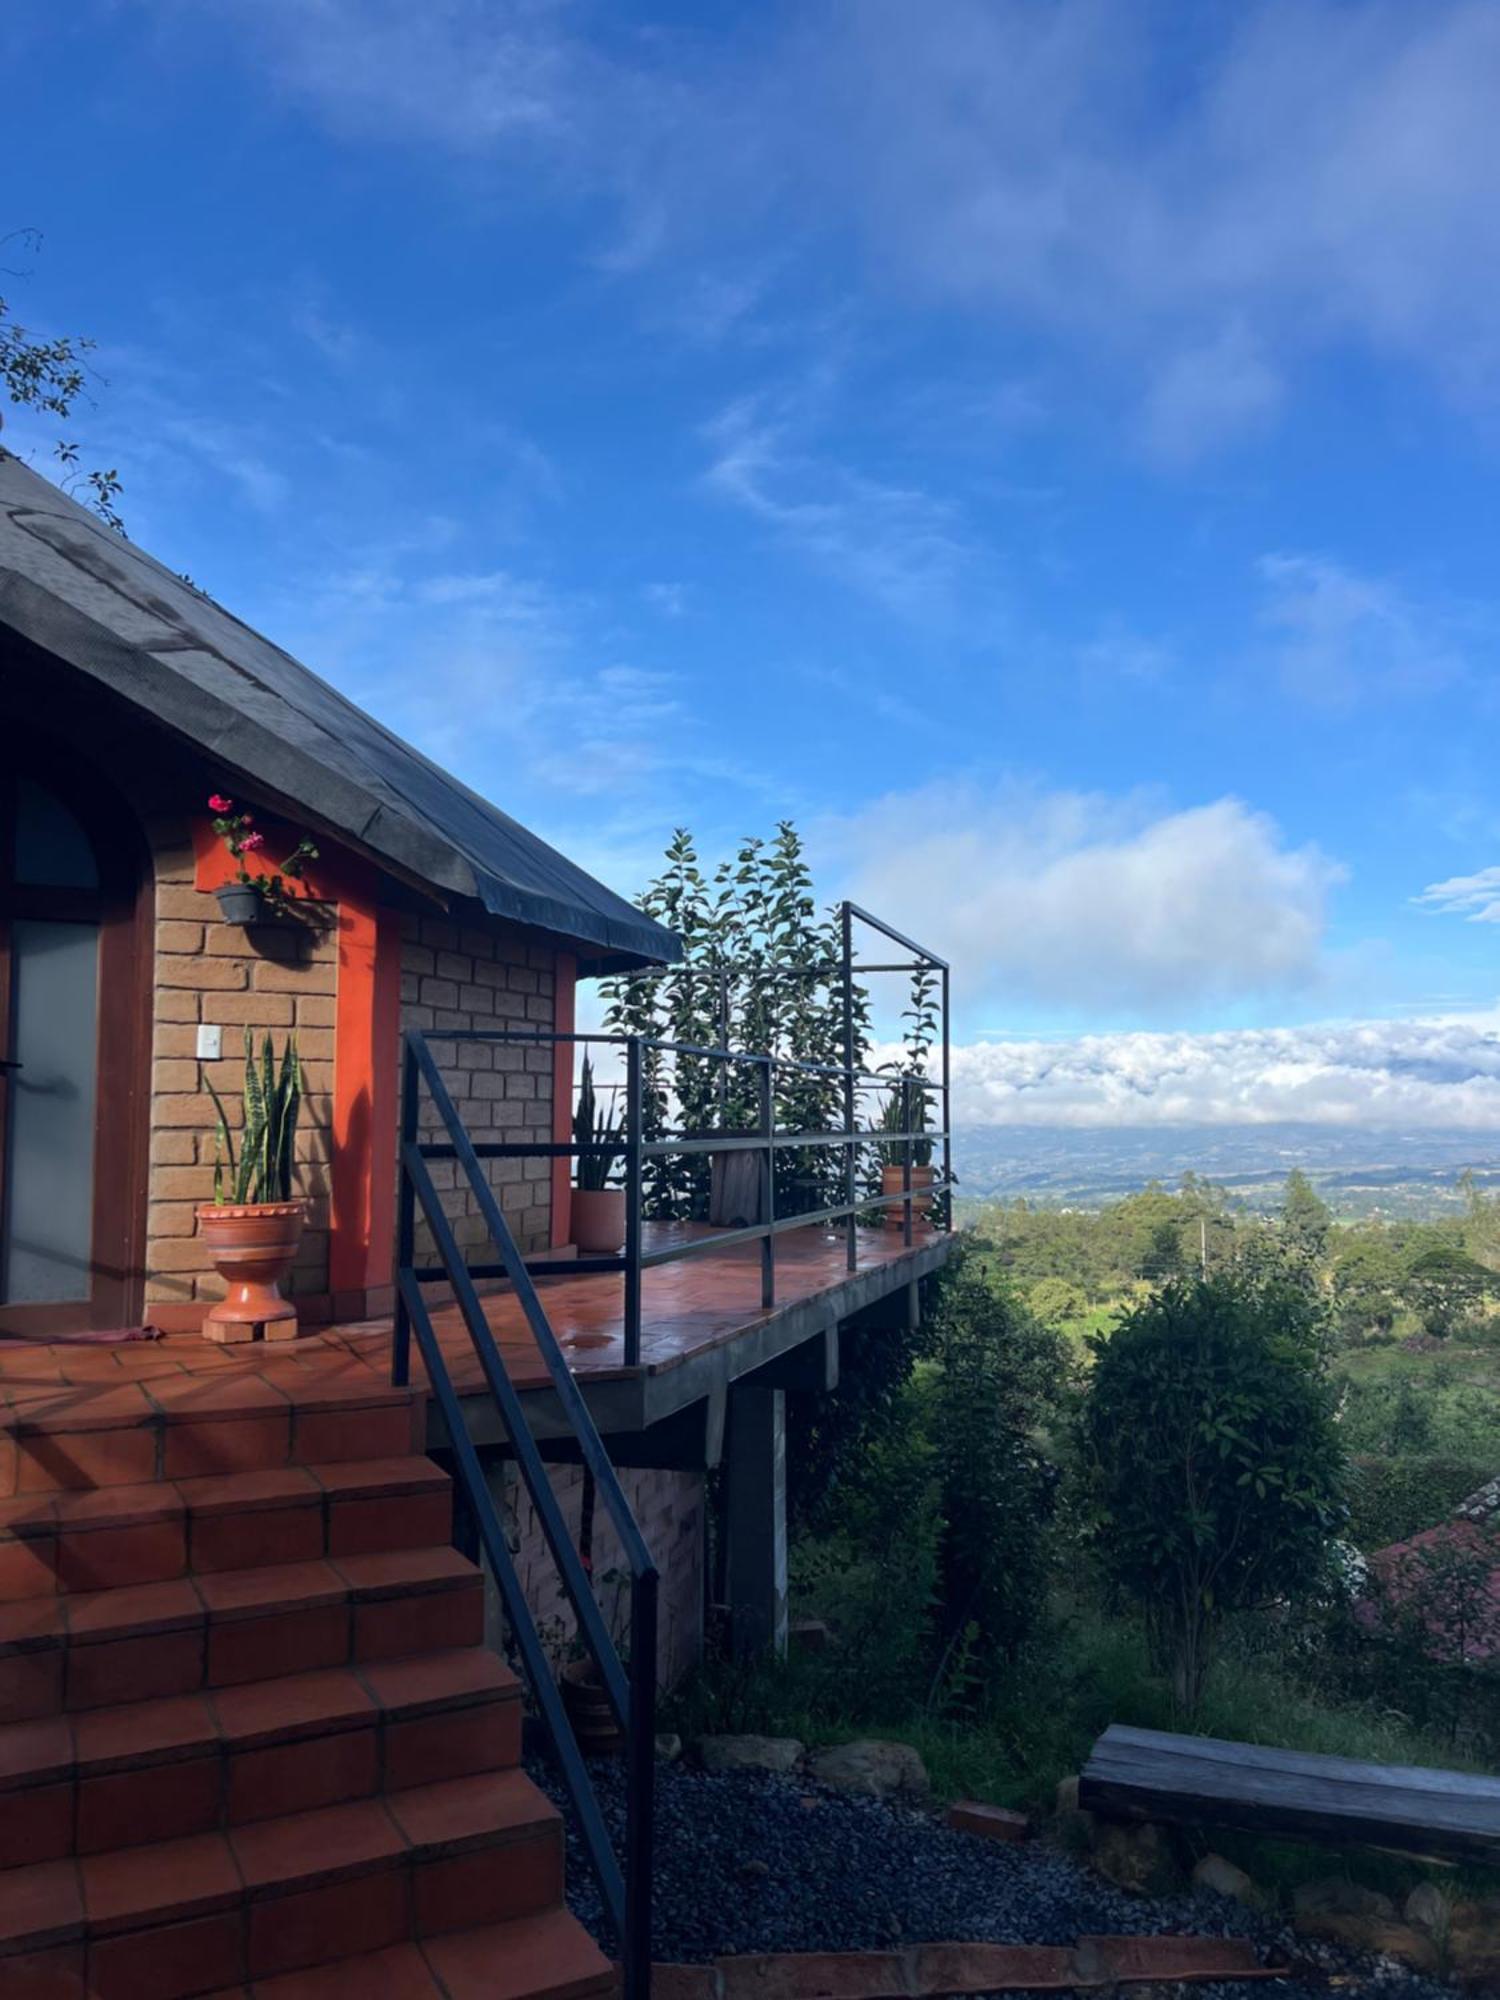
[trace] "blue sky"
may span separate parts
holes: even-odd
[[[82,0],[67,9],[14,0],[0,19],[10,145],[3,227],[42,230],[41,251],[12,242],[5,291],[26,324],[99,339],[96,403],[73,428],[89,455],[120,467],[131,534],[623,890],[638,889],[673,822],[690,823],[710,853],[789,814],[805,828],[829,893],[847,888],[953,954],[973,1104],[989,1116],[1279,1116],[1477,1124],[1494,1116],[1500,813],[1492,771],[1500,613],[1494,569],[1500,341],[1500,10],[1489,4],[1137,5],[1098,0],[863,0],[859,6],[648,7],[527,0]],[[1083,1049],[1125,1094],[1051,1089]],[[46,465],[47,434],[13,421],[6,442]]]

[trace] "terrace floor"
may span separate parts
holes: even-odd
[[[541,1301],[574,1373],[586,1385],[664,1378],[774,1326],[787,1326],[786,1345],[934,1267],[950,1239],[921,1233],[909,1249],[895,1229],[860,1230],[857,1239],[857,1272],[850,1278],[844,1232],[812,1228],[785,1232],[776,1240],[776,1305],[761,1308],[759,1244],[743,1243],[647,1269],[642,1277],[642,1362],[638,1370],[625,1367],[623,1343],[623,1279],[614,1273],[538,1278]],[[353,1388],[388,1379],[392,1326],[389,1318],[309,1329],[295,1341],[220,1346],[191,1333],[112,1345],[0,1342],[0,1398],[14,1407],[70,1401],[64,1392],[75,1387],[82,1406],[95,1405],[102,1391],[137,1384],[150,1397],[153,1380],[255,1373],[297,1394],[325,1383]],[[485,1313],[518,1388],[541,1390],[547,1375],[515,1294],[506,1286],[484,1298]],[[443,1305],[433,1311],[435,1327],[459,1394],[488,1393],[457,1306]],[[707,1225],[647,1224],[645,1248],[662,1248],[689,1233],[709,1234]],[[413,1380],[422,1380],[419,1352],[413,1342]]]

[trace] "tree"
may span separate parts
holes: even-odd
[[[1402,1294],[1430,1338],[1445,1339],[1477,1316],[1497,1283],[1495,1275],[1455,1244],[1426,1234],[1411,1248],[1402,1282]]]
[[[1027,1296],[1031,1311],[1043,1324],[1052,1325],[1081,1317],[1087,1310],[1087,1297],[1080,1287],[1061,1277],[1046,1277],[1032,1286]]]
[[[1281,1227],[1295,1255],[1307,1266],[1320,1265],[1326,1255],[1333,1221],[1332,1214],[1300,1168],[1293,1168],[1287,1177],[1280,1214]]]
[[[1314,1590],[1324,1574],[1330,1543],[1346,1516],[1343,1455],[1325,1363],[1322,1314],[1305,1287],[1277,1281],[1258,1286],[1231,1272],[1171,1283],[1127,1313],[1109,1339],[1092,1341],[1095,1361],[1080,1424],[1097,1547],[1107,1583],[1141,1610],[1157,1662],[1171,1675],[1175,1696],[1189,1713],[1195,1712],[1225,1618]]]
[[[1337,1258],[1331,1281],[1335,1321],[1340,1337],[1350,1342],[1391,1331],[1401,1300],[1403,1269],[1399,1258],[1384,1234],[1355,1236]]]
[[[0,296],[0,382],[11,405],[62,420],[68,419],[87,392],[87,357],[94,349],[94,341],[75,337],[38,338],[16,320],[9,300]],[[122,486],[116,470],[93,469],[79,474],[79,445],[64,436],[54,443],[53,453],[65,471],[65,485],[81,481],[90,506],[111,527],[123,534],[123,522],[115,504]],[[25,229],[0,240],[34,252],[40,245],[40,235]]]

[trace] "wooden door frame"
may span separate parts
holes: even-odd
[[[8,1307],[0,1301],[0,1331],[35,1337],[138,1324],[142,1315],[149,1169],[149,1115],[151,1095],[151,998],[154,955],[154,867],[137,815],[102,772],[57,740],[39,734],[0,753],[0,793],[8,792],[17,772],[36,779],[75,813],[94,849],[101,880],[96,902],[99,931],[95,1128],[91,1246],[92,1296],[85,1302]],[[55,921],[84,907],[78,891],[14,886],[10,854],[0,851],[0,918],[34,916]],[[8,1011],[10,987],[8,956],[0,950],[0,1015]],[[0,841],[12,818],[0,801]]]

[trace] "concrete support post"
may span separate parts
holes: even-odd
[[[734,1652],[742,1657],[767,1650],[784,1656],[787,1644],[787,1547],[785,1433],[785,1394],[782,1390],[735,1387],[729,1394],[726,1487],[727,1592]]]

